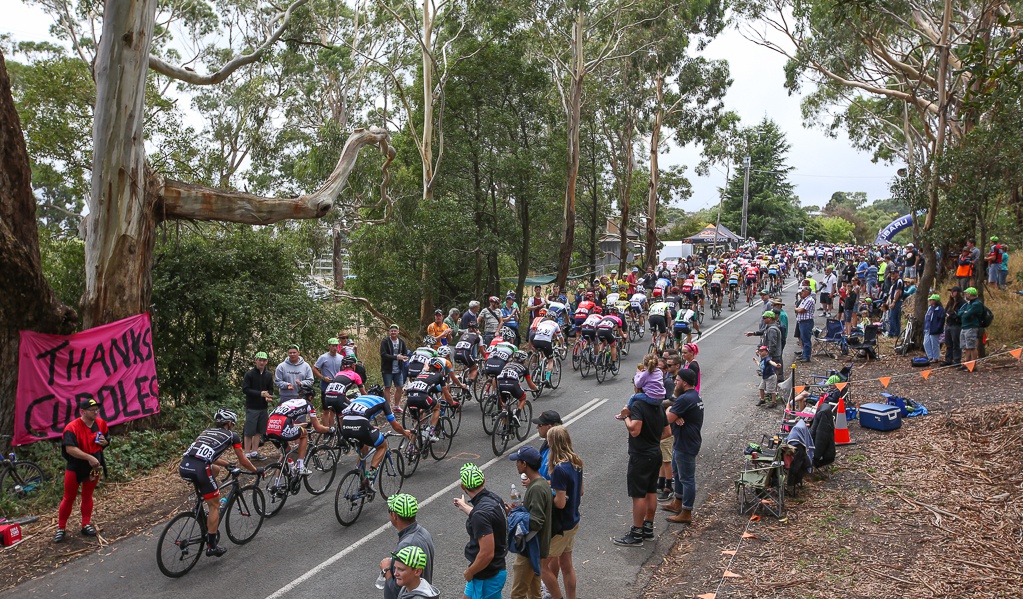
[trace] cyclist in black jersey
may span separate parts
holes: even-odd
[[[435,436],[435,429],[439,420],[440,412],[440,403],[430,394],[434,391],[442,390],[446,383],[444,360],[437,358],[431,361],[420,375],[405,385],[405,395],[407,399],[406,408],[415,408],[422,411],[431,411],[429,432],[431,440],[435,442],[441,440]]]
[[[317,433],[334,433],[336,428],[323,426],[320,422],[311,401],[315,395],[315,391],[310,383],[303,383],[300,388],[300,397],[282,402],[271,413],[267,424],[266,437],[279,443],[286,452],[291,441],[298,441],[298,454],[297,465],[298,473],[302,476],[307,476],[312,473],[305,467],[304,460],[308,445],[308,433],[305,428],[310,425]]]
[[[228,549],[218,546],[219,506],[220,493],[216,479],[221,467],[228,467],[228,462],[219,458],[229,447],[233,448],[239,464],[249,470],[263,474],[263,468],[256,468],[244,454],[241,437],[233,430],[237,423],[237,415],[232,411],[222,408],[216,412],[214,419],[216,426],[203,431],[184,453],[179,469],[179,474],[183,479],[193,483],[197,493],[208,505],[207,528],[207,556],[221,557]]]
[[[463,364],[468,370],[466,381],[470,382],[474,382],[478,374],[477,364],[479,349],[482,339],[478,332],[476,320],[473,320],[468,323],[467,332],[463,333],[455,346],[454,353],[455,362]]]
[[[501,371],[497,376],[498,389],[500,393],[508,392],[517,402],[517,407],[514,413],[515,419],[521,419],[521,411],[526,401],[526,392],[521,388],[520,381],[524,379],[530,389],[536,392],[538,388],[532,380],[525,363],[528,358],[528,353],[521,351],[517,351],[513,354],[512,359]]]
[[[336,414],[341,413],[351,400],[361,394],[365,394],[366,390],[364,385],[365,381],[354,369],[358,359],[354,356],[345,356],[341,363],[341,369],[327,386],[324,392],[323,408],[324,407],[323,422],[324,426],[331,427],[335,425]]]

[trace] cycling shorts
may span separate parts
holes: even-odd
[[[657,333],[665,333],[667,329],[666,321],[664,315],[649,315],[648,321],[650,330]]]
[[[581,326],[584,321],[588,318],[589,314],[577,314],[573,316],[573,321],[576,327]]]
[[[200,459],[188,456],[184,458],[179,467],[179,474],[183,479],[193,483],[197,493],[204,501],[219,496],[219,488],[212,471],[212,465]]]
[[[594,341],[596,337],[596,329],[593,327],[581,328],[582,336],[587,340]]]
[[[473,367],[476,363],[476,359],[475,350],[457,349],[456,348],[454,357],[455,359],[455,363],[460,363],[468,367]]]
[[[342,419],[341,431],[343,438],[356,440],[363,445],[377,447],[384,441],[384,436],[372,425],[368,419],[358,416],[347,416]]]
[[[286,442],[298,439],[301,435],[303,428],[297,425],[289,418],[283,414],[272,414],[268,421],[266,432],[266,437]]]
[[[757,278],[755,277],[751,277],[747,276],[745,280],[747,285],[751,285],[756,284],[757,280]]]
[[[488,376],[497,376],[503,370],[506,363],[499,360],[489,360],[485,363],[484,370],[484,374]]]
[[[643,310],[642,306],[636,305],[630,305],[629,310],[631,312],[635,314],[641,314]]]
[[[412,380],[418,377],[422,372],[425,366],[422,362],[413,362],[408,364],[406,379],[408,380]]]
[[[514,400],[520,400],[525,397],[525,393],[517,379],[498,379],[498,389],[500,393],[508,393]]]
[[[683,334],[687,334],[691,332],[689,324],[684,322],[675,322],[674,325],[673,330],[677,338]]]
[[[541,340],[536,340],[532,342],[534,348],[539,351],[543,353],[546,358],[551,358],[553,354],[553,345],[551,341]]]
[[[614,345],[615,339],[614,331],[609,329],[597,329],[597,337],[602,341],[608,342],[609,344]]]
[[[339,395],[328,396],[323,400],[324,408],[335,412],[335,414],[340,414],[351,403],[345,395],[337,394]]]
[[[407,407],[423,410],[431,410],[438,402],[429,394],[416,393],[416,394],[407,396]]]

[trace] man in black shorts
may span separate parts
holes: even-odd
[[[660,439],[668,422],[663,407],[637,400],[630,407],[624,407],[618,417],[624,421],[627,427],[629,436],[628,445],[629,459],[627,473],[627,489],[633,505],[633,522],[629,532],[624,537],[611,539],[617,545],[635,547],[642,546],[645,540],[653,539],[653,520],[657,506],[657,484],[661,463]]]
[[[517,400],[517,407],[514,412],[514,416],[521,423],[521,411],[526,401],[526,393],[521,387],[521,381],[525,380],[531,390],[535,391],[539,388],[534,384],[525,365],[528,355],[522,351],[517,351],[513,354],[512,359],[497,376],[498,389],[500,394],[507,393],[513,398]]]
[[[184,453],[179,468],[179,474],[183,479],[193,483],[197,494],[207,503],[207,546],[206,555],[219,557],[225,554],[228,549],[218,546],[219,508],[220,492],[216,479],[221,467],[227,466],[229,462],[218,458],[228,447],[232,447],[238,461],[244,468],[262,474],[263,468],[256,469],[246,456],[242,448],[242,441],[238,434],[233,430],[237,423],[237,415],[232,411],[222,408],[215,413],[214,420],[217,426],[204,430]]]
[[[406,408],[416,410],[416,412],[425,411],[431,411],[429,434],[431,443],[441,440],[436,436],[436,428],[440,414],[440,403],[432,396],[432,392],[444,389],[446,378],[444,371],[444,363],[442,359],[436,358],[431,361],[419,376],[405,384],[405,394],[407,399]],[[418,419],[418,413],[414,416]]]
[[[467,377],[467,381],[475,381],[478,374],[477,363],[480,343],[482,342],[482,338],[478,332],[478,326],[476,320],[471,320],[468,324],[466,332],[462,334],[455,346],[454,357],[456,362],[464,365],[468,371]]]

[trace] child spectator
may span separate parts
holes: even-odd
[[[768,407],[772,408],[776,406],[778,402],[777,395],[777,377],[776,368],[780,368],[780,364],[771,360],[769,356],[767,345],[761,345],[758,349],[759,363],[761,382],[759,387],[760,395],[760,401],[756,404],[759,406],[769,403]]]
[[[635,401],[642,401],[659,406],[666,396],[666,390],[664,384],[664,373],[658,366],[658,359],[655,354],[651,353],[645,356],[643,362],[637,366],[637,372],[634,378],[634,383],[636,394],[630,397],[627,405],[630,409]]]

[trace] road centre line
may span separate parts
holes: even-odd
[[[382,525],[354,543],[345,548],[267,597],[267,599],[279,599],[303,583],[332,565],[376,537],[393,528],[389,522]],[[606,398],[598,401],[595,397],[591,402],[580,407],[568,415],[564,422],[564,426],[569,426],[611,400],[611,398]],[[423,507],[448,494],[460,485],[460,480],[448,485],[425,500],[419,502],[419,506]],[[507,460],[508,452],[483,464],[480,468],[484,470],[503,460]],[[525,445],[539,438],[535,433],[528,438],[513,447],[512,452]]]

